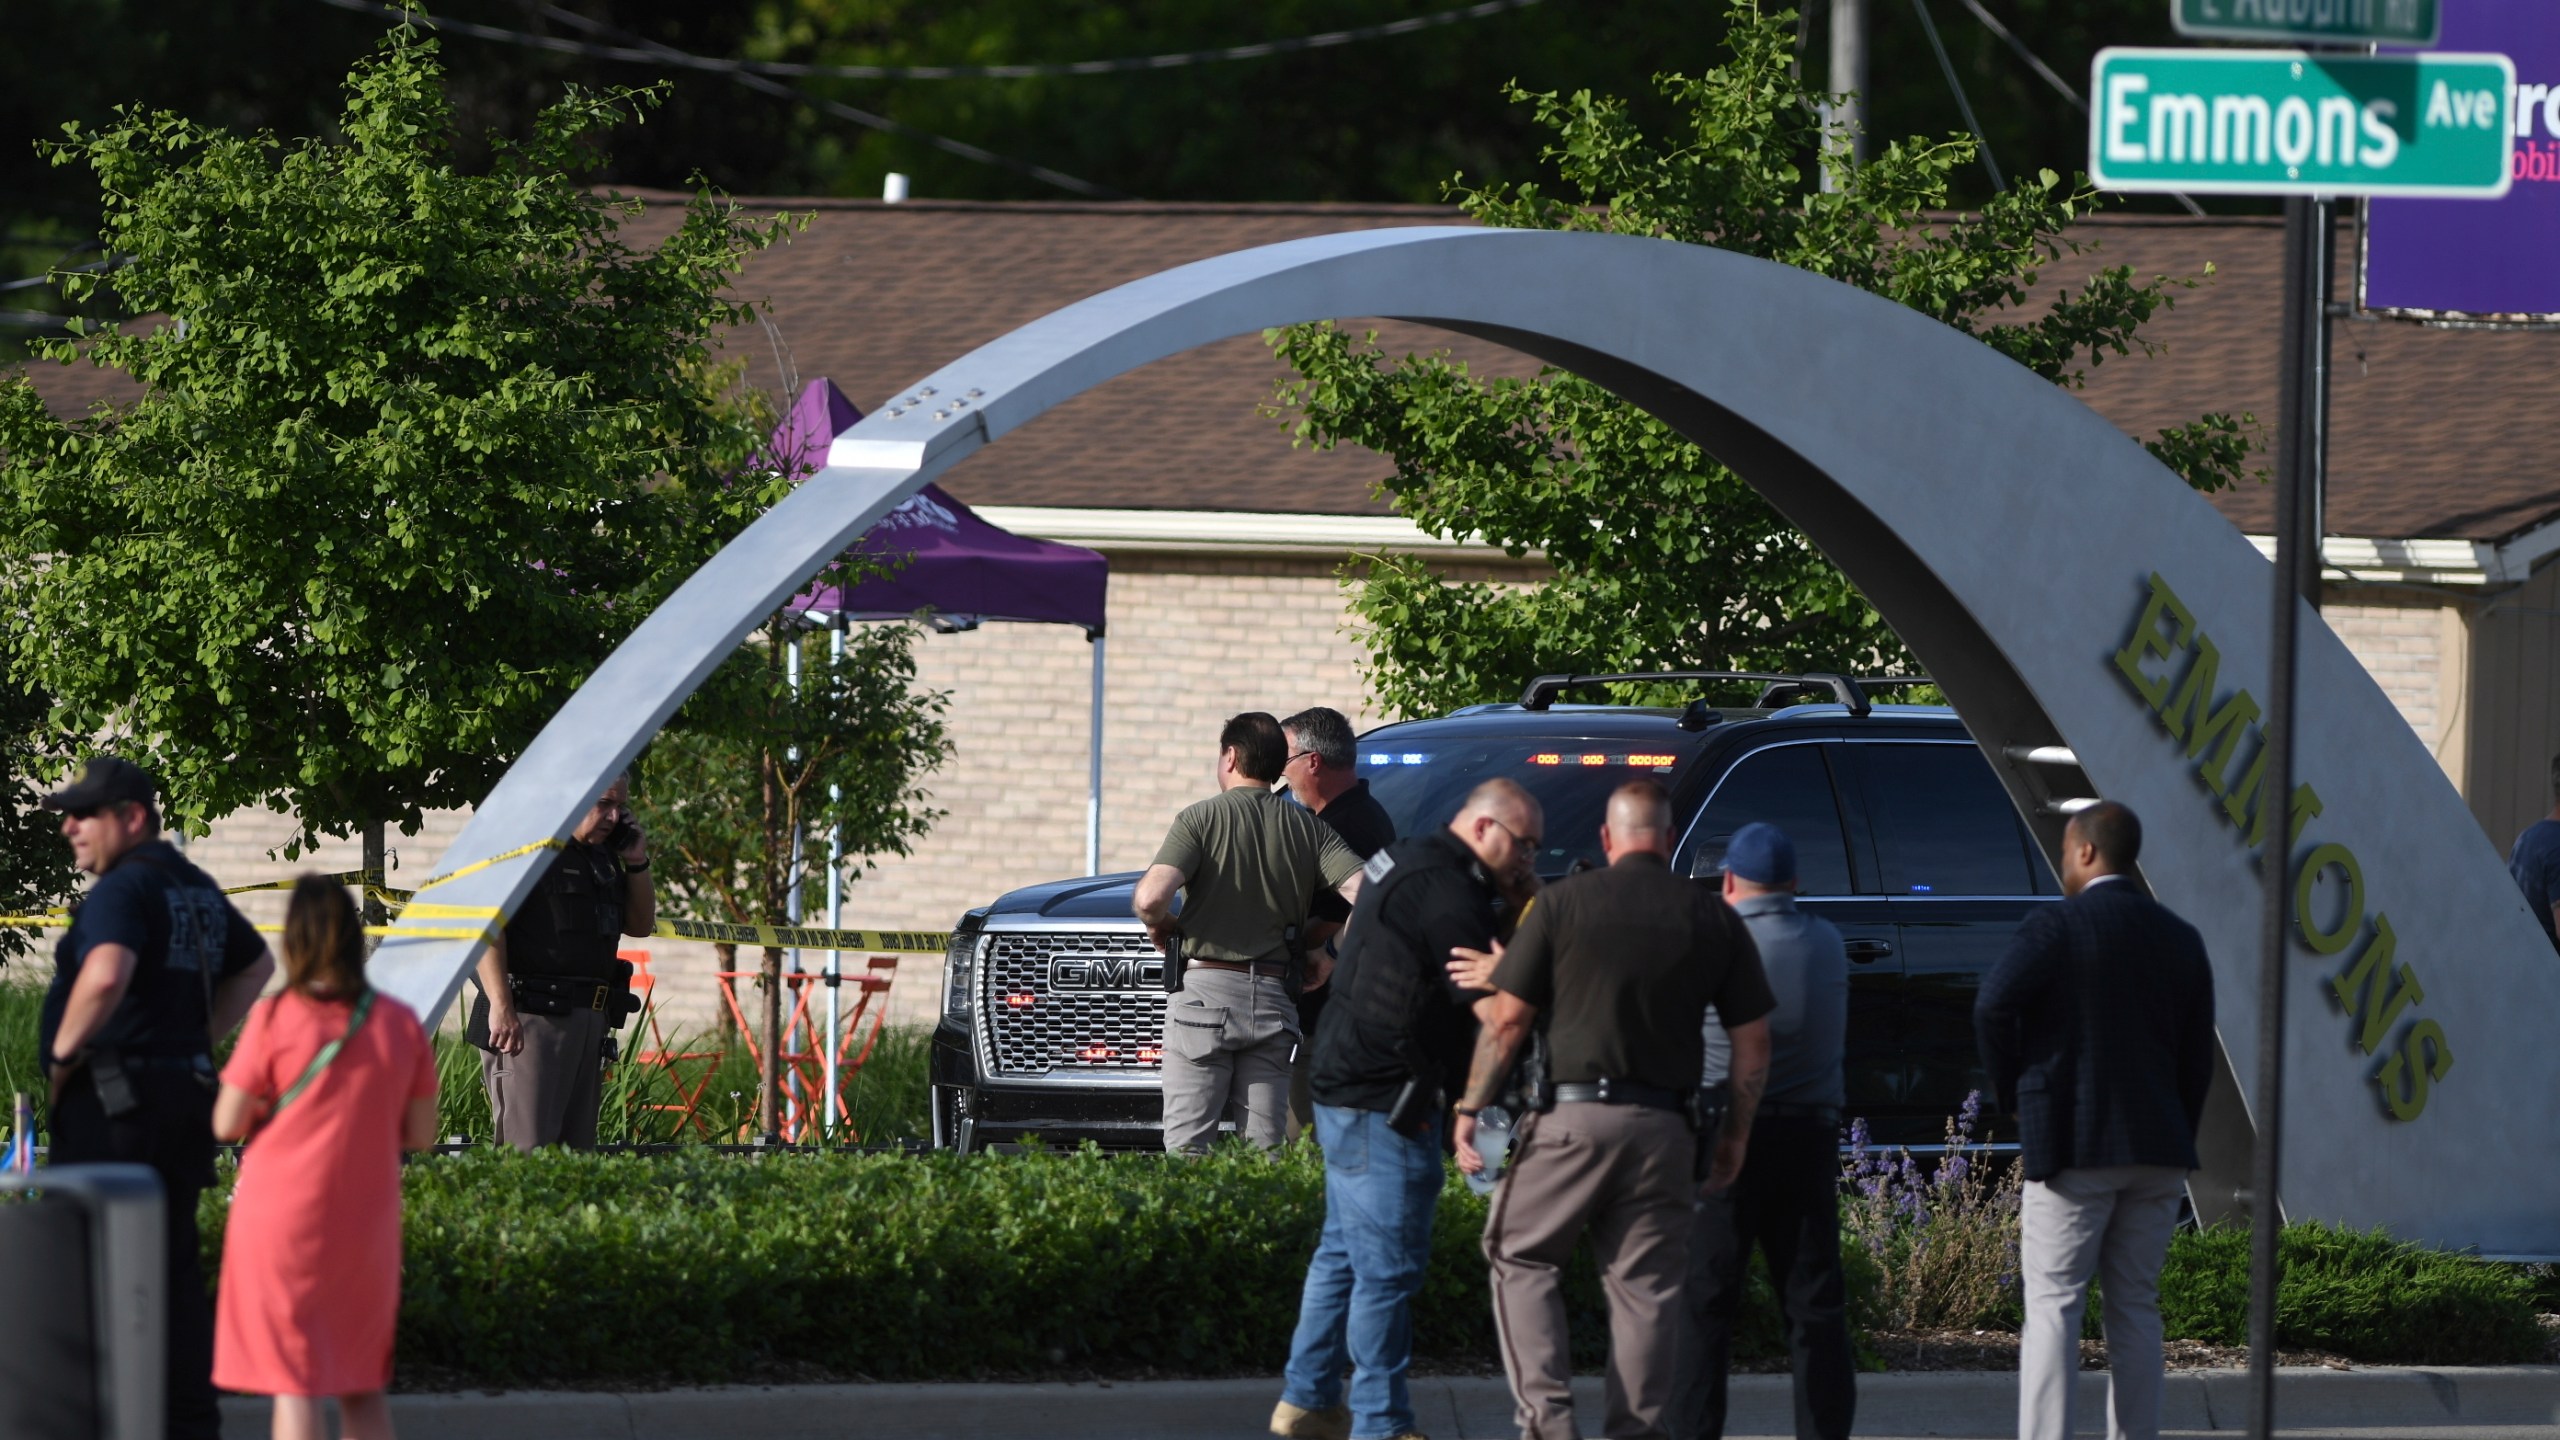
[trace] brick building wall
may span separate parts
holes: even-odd
[[[2420,593],[2361,593],[2353,604],[2333,594],[2323,602],[2322,617],[2375,680],[2458,786],[2463,784],[2461,717],[2465,606]]]

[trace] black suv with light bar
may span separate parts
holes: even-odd
[[[1847,1106],[1881,1142],[1933,1144],[1971,1089],[1983,1088],[1970,1015],[1979,980],[2034,908],[2060,897],[2057,882],[1991,765],[1947,707],[1872,704],[1869,691],[1926,681],[1725,672],[1538,676],[1516,704],[1473,706],[1442,718],[1386,725],[1360,737],[1359,768],[1403,834],[1443,825],[1477,782],[1502,775],[1529,787],[1546,809],[1538,871],[1550,880],[1601,858],[1597,833],[1607,794],[1632,775],[1651,775],[1670,791],[1680,840],[1672,862],[1680,873],[1713,879],[1731,833],[1754,819],[1780,824],[1797,845],[1803,905],[1839,926],[1852,959]],[[931,1064],[935,1144],[949,1148],[1026,1138],[1150,1147],[1158,1142],[1165,995],[1159,957],[1130,913],[1135,872],[1039,884],[1007,894],[955,925]],[[2018,757],[2044,807],[2067,811],[2087,787],[2071,755],[2050,749]],[[1565,703],[1565,696],[1621,685],[1695,697],[1669,706]],[[1718,706],[1710,696],[1747,685],[1750,703]]]

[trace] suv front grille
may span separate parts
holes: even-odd
[[[984,962],[979,999],[992,1072],[998,1076],[1038,1076],[1060,1067],[1121,1072],[1160,1071],[1167,999],[1162,987],[1162,958],[1142,932],[994,932]]]

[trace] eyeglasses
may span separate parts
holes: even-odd
[[[1490,816],[1485,816],[1514,840],[1516,845],[1525,851],[1534,853],[1540,848],[1541,837],[1534,835],[1523,836],[1503,822]]]
[[[1284,771],[1298,759],[1309,757],[1318,753],[1311,751],[1296,751],[1288,753],[1284,761],[1283,769]]]
[[[88,821],[100,813],[103,807],[93,806],[78,808],[68,808],[61,812],[67,818],[74,821]]]

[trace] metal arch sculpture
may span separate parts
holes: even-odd
[[[2072,754],[2096,791],[2132,803],[2150,832],[2142,870],[2157,893],[2200,925],[2214,956],[2226,1056],[2197,1199],[2210,1214],[2247,1170],[2249,1122],[2232,1076],[2253,1077],[2261,848],[2251,688],[2266,675],[2268,564],[2222,517],[2104,418],[1979,342],[1891,302],[1802,271],[1701,247],[1631,237],[1435,227],[1320,237],[1231,254],[1154,275],[1057,311],[941,369],[835,439],[827,466],[691,577],[576,693],[483,803],[373,961],[376,982],[432,1018],[453,999],[494,916],[513,912],[552,845],[716,664],[829,557],[927,480],[1055,405],[1135,367],[1212,341],[1304,320],[1393,316],[1497,341],[1593,379],[1671,423],[1746,478],[1855,580],[1937,678],[2050,850],[2062,825],[2048,783]],[[2278,849],[2303,911],[2288,1043],[2287,1210],[2497,1254],[2560,1254],[2560,1209],[2547,1195],[2560,1140],[2560,1050],[2544,1034],[2560,1007],[2560,968],[2492,848],[2430,754],[2337,637],[2314,619],[2304,627],[2298,777],[2308,788]]]

